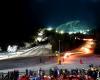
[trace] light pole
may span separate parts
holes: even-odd
[[[58,59],[58,64],[61,64],[60,53],[60,39],[59,42],[59,48]]]

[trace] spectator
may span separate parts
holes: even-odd
[[[30,70],[26,69],[26,70],[25,74],[24,72],[22,76],[20,75],[19,77],[19,71],[17,70],[15,70],[11,72],[9,72],[5,75],[1,74],[3,75],[1,79],[0,80],[100,80],[100,73],[98,68],[96,69],[91,69],[91,68],[87,70],[83,69],[71,69],[71,71],[70,71],[66,69],[58,69],[58,67],[54,67],[54,69],[50,69],[49,72],[49,76],[46,75],[45,70],[44,70],[40,68],[38,71],[39,72],[34,72]]]

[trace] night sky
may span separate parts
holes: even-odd
[[[80,20],[84,22],[85,23],[93,24],[97,26],[98,28],[100,25],[100,9],[100,5],[99,7],[100,1],[98,0],[15,0],[15,2],[13,1],[9,1],[5,2],[4,0],[4,5],[2,6],[2,10],[0,30],[0,37],[1,35],[0,41],[4,41],[4,40],[8,41],[17,40],[28,40],[30,37],[36,30],[38,28],[41,26],[50,26],[55,27],[59,25],[68,21],[75,20]]]

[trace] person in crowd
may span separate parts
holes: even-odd
[[[52,69],[52,68],[48,71],[46,71],[40,68],[38,71],[34,71],[34,72],[31,70],[26,69],[25,73],[24,73],[21,75],[20,75],[18,70],[16,70],[9,72],[5,75],[2,74],[3,76],[0,80],[100,80],[100,76],[98,75],[100,75],[100,71],[96,69],[91,69],[91,68],[87,70],[83,69],[77,69],[79,68],[73,69],[70,70],[70,71],[66,69],[59,69],[57,66],[55,67]],[[47,76],[46,72],[49,72]]]

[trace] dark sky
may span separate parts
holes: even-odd
[[[5,2],[4,0],[4,5],[2,7],[1,24],[0,28],[0,32],[1,40],[24,40],[29,38],[34,32],[36,28],[43,25],[47,26],[51,26],[55,27],[70,20],[80,20],[87,23],[92,24],[96,24],[94,25],[99,26],[100,16],[100,5],[99,7],[100,1],[98,0],[15,0],[15,3],[14,0],[13,1],[9,1]]]

